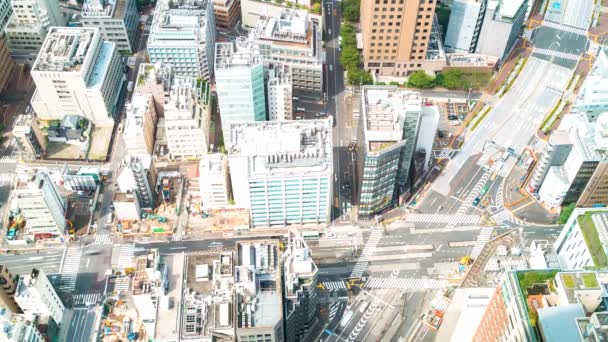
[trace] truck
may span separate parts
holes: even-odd
[[[128,92],[132,92],[134,88],[134,83],[133,81],[129,81],[127,88]]]
[[[353,311],[349,310],[343,317],[339,324],[340,327],[342,328],[346,327],[352,318],[353,314]]]

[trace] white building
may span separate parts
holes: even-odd
[[[11,0],[11,4],[13,8],[13,13],[4,28],[6,34],[8,46],[14,59],[18,62],[23,63],[33,63],[36,59],[38,53],[51,27],[56,26],[64,26],[67,22],[67,17],[59,11],[59,4],[57,0]]]
[[[81,22],[82,26],[99,28],[102,34],[103,39],[115,43],[118,50],[127,53],[135,52],[136,46],[136,39],[138,20],[139,17],[136,5],[136,0],[87,0],[83,5],[81,14],[82,16]]]
[[[269,1],[249,0],[240,0],[242,26],[245,28],[254,28],[262,18],[277,17],[285,10],[285,5],[273,3]],[[310,7],[312,2],[311,0],[296,0],[290,3],[304,7]],[[319,15],[316,16],[320,19]]]
[[[31,73],[37,88],[31,102],[34,109],[39,118],[43,120],[61,120],[65,115],[72,114],[82,115],[97,126],[112,126],[118,111],[117,105],[124,76],[119,54],[114,43],[103,41],[99,29],[91,28],[76,28],[54,27],[49,32]]]
[[[169,95],[165,101],[164,110],[164,119],[167,142],[171,159],[192,159],[201,158],[209,149],[209,130],[211,110],[210,101],[210,84],[203,80],[190,77],[175,77]]]
[[[228,205],[229,197],[229,176],[227,160],[224,154],[207,154],[202,157],[199,164],[199,182],[202,207],[206,209],[221,208]]]
[[[496,290],[495,288],[459,288],[454,291],[452,299],[444,315],[444,319],[437,333],[437,341],[451,341],[455,342],[466,341],[472,341],[477,329]]]
[[[269,77],[267,85],[269,117],[270,121],[279,121],[292,120],[293,116],[292,99],[293,101],[292,82],[289,66],[278,64],[268,70]]]
[[[208,81],[213,78],[215,43],[215,20],[212,3],[208,0],[159,0],[156,5],[154,17],[147,44],[147,48],[151,63],[161,62],[171,64],[175,75],[197,77],[201,77]]]
[[[46,341],[40,332],[36,327],[31,320],[29,320],[23,315],[14,314],[4,307],[0,307],[0,341],[9,342],[42,342]]]
[[[216,48],[215,78],[224,143],[228,142],[230,138],[230,128],[232,124],[247,122],[267,120],[265,97],[264,67],[259,55],[254,49],[254,47],[246,37],[239,37],[235,43],[217,43]]]
[[[44,272],[34,268],[30,274],[21,278],[17,286],[15,296],[15,300],[24,313],[30,317],[39,316],[51,316],[57,325],[61,325],[65,309],[64,305]]]
[[[154,188],[156,176],[155,168],[150,155],[142,155],[135,157],[126,157],[126,165],[120,172],[117,179],[117,183],[121,192],[124,193],[135,194],[139,206],[148,209],[153,209],[156,205],[156,193]]]
[[[321,223],[329,222],[331,205],[333,177],[332,138],[332,126],[329,120],[305,120],[301,121],[267,122],[236,124],[231,125],[230,138],[227,144],[232,188],[238,190],[234,192],[236,204],[250,208],[251,222],[254,227],[263,226],[281,226],[290,224]]]
[[[487,0],[485,13],[475,52],[484,55],[495,56],[502,60],[506,58],[516,43],[523,29],[525,19],[528,8],[528,0]]]
[[[147,154],[149,155],[153,154],[157,117],[152,94],[134,94],[130,103],[126,105],[126,121],[124,127],[123,138],[125,145],[127,156],[134,156]]]
[[[451,9],[449,22],[445,37],[444,46],[447,52],[474,52],[478,41],[485,13],[486,4],[487,0],[454,0]]]
[[[554,245],[562,270],[576,270],[588,267],[605,268],[608,264],[608,258],[606,257],[608,250],[608,208],[576,208],[573,212],[564,226]]]
[[[599,114],[608,111],[608,58],[603,48],[600,48],[592,69],[588,76],[586,78],[578,94],[572,110],[577,112],[581,112],[585,113],[590,121],[595,121]]]

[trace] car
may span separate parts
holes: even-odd
[[[331,35],[332,34],[332,30],[330,29],[328,29],[328,34]]]
[[[472,201],[472,205],[475,206],[476,206],[480,203],[480,199],[481,198],[477,197]]]
[[[333,65],[330,65],[329,68],[330,71],[333,71]]]
[[[112,224],[113,220],[113,213],[109,213],[107,219],[107,224]]]
[[[448,120],[458,120],[458,117],[455,115],[448,115]]]

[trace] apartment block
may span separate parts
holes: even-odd
[[[365,69],[379,76],[407,76],[411,71],[425,69],[436,4],[436,0],[415,0],[411,1],[399,0],[361,0],[361,8],[360,21],[363,40],[363,57]]]
[[[67,16],[61,13],[59,4],[57,0],[11,0],[11,4],[13,12],[4,29],[10,52],[14,59],[19,63],[24,63],[33,64],[36,59],[39,52],[51,27],[58,26],[65,26],[67,22]]]
[[[259,54],[255,51],[254,47],[246,37],[240,37],[233,43],[220,43],[216,44],[215,80],[224,141],[229,142],[231,125],[246,122],[267,120],[265,96],[264,66]]]
[[[200,196],[203,208],[210,209],[226,207],[229,203],[229,187],[230,183],[229,178],[228,164],[226,155],[217,153],[204,155],[199,162],[199,178]]]
[[[17,286],[15,297],[16,302],[26,315],[31,316],[50,316],[59,327],[62,323],[65,307],[46,275],[42,270],[34,268],[30,274],[21,278]]]
[[[165,99],[164,112],[164,119],[167,141],[171,159],[178,160],[201,158],[209,149],[209,130],[211,112],[210,93],[210,83],[203,80],[190,77],[178,77],[174,77],[169,96]]]
[[[10,272],[5,264],[0,264],[0,308],[4,308],[13,313],[20,313],[21,309],[18,307],[16,302],[14,298],[15,294],[18,277]]]
[[[447,52],[457,52],[474,53],[476,49],[477,44],[481,30],[485,13],[487,0],[454,0],[451,7],[450,18],[445,38],[444,46]]]
[[[236,295],[235,311],[236,315],[235,320],[236,341],[241,342],[261,340],[271,342],[280,342],[285,341],[283,324],[284,325],[280,251],[277,240],[253,240],[245,242],[238,242],[237,246],[234,284]]]
[[[120,191],[126,193],[134,194],[138,198],[138,203],[142,208],[149,209],[155,208],[156,204],[156,194],[155,189],[156,171],[150,155],[144,156],[135,157],[126,157],[126,165],[119,173],[117,181]]]
[[[572,270],[581,269],[585,267],[605,267],[608,262],[605,257],[608,244],[608,209],[604,208],[576,208],[564,226],[554,245],[556,250],[561,267],[565,270]]]
[[[175,75],[194,77],[201,77],[209,82],[213,78],[216,32],[213,5],[209,0],[159,0],[156,5],[154,17],[147,44],[147,49],[151,63],[161,62],[171,64]]]
[[[502,60],[506,59],[514,46],[523,29],[524,22],[528,8],[528,0],[488,0],[482,26],[477,45],[476,52],[484,55],[496,56]]]
[[[255,27],[250,32],[249,38],[262,59],[267,68],[274,64],[281,63],[289,66],[295,95],[305,95],[312,96],[322,99],[324,90],[323,75],[323,64],[325,60],[322,45],[322,31],[320,19],[304,10],[284,9],[279,14],[260,19]]]
[[[155,110],[158,118],[164,118],[164,109],[165,99],[169,94],[173,80],[173,70],[170,64],[165,64],[158,62],[156,64],[142,63],[139,67],[136,85],[134,86],[133,96],[140,94],[144,95],[151,94],[154,102]]]
[[[239,190],[234,192],[236,204],[241,206],[250,208],[251,222],[254,227],[281,226],[292,224],[321,223],[329,223],[332,193],[333,168],[331,124],[329,120],[305,120],[301,121],[268,122],[233,124],[230,131],[230,138],[227,142],[232,188]]]
[[[103,41],[99,29],[93,28],[79,28],[53,27],[48,34],[31,73],[37,88],[33,96],[31,103],[39,119],[46,120],[62,120],[66,114],[77,114],[83,116],[97,126],[112,126],[119,111],[117,104],[124,76],[120,56],[114,43]]]
[[[31,320],[24,315],[12,313],[8,308],[0,306],[0,340],[6,342],[44,342],[46,340]]]
[[[126,117],[123,134],[123,138],[125,145],[127,156],[149,155],[153,154],[157,117],[156,110],[154,104],[153,97],[150,93],[145,95],[139,94],[135,94],[125,108],[126,113]]]
[[[216,27],[224,29],[231,29],[235,27],[237,23],[241,16],[240,5],[240,0],[213,0],[213,8],[215,17]]]
[[[81,16],[82,16],[81,23],[83,27],[89,27],[100,28],[103,40],[115,43],[118,50],[125,53],[132,53],[137,49],[136,42],[137,27],[139,15],[136,4],[136,0],[87,0],[82,7]]]
[[[590,72],[585,79],[583,84],[577,95],[572,110],[576,112],[581,112],[585,114],[590,122],[595,122],[601,113],[608,111],[608,58],[604,49],[599,49],[597,57]]]
[[[22,114],[17,117],[12,132],[15,142],[25,159],[34,159],[42,157],[46,154],[46,140],[40,128],[36,119],[31,115]]]
[[[358,191],[359,215],[360,219],[369,219],[374,215],[395,204],[401,195],[407,191],[413,154],[416,144],[421,117],[421,107],[422,99],[419,93],[399,90],[397,86],[364,86],[362,95],[361,114],[359,120],[358,139],[361,143],[359,147],[361,157],[358,161],[359,178]]]
[[[268,71],[267,93],[268,101],[269,119],[272,121],[278,121],[293,120],[293,110],[292,106],[293,98],[293,90],[292,79],[289,67],[282,64],[278,64],[272,66]]]

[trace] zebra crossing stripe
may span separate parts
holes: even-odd
[[[323,284],[327,289],[331,291],[332,290],[346,289],[346,285],[345,285],[344,281],[327,281],[323,282]]]
[[[95,237],[95,241],[94,239],[93,245],[112,245],[113,243],[110,235],[108,234],[96,234]]]
[[[364,283],[364,288],[371,289],[395,289],[414,290],[437,289],[446,287],[448,284],[447,280],[428,279],[418,278],[393,278],[371,277]]]
[[[72,301],[74,306],[87,305],[93,305],[98,303],[102,296],[102,293],[79,293],[81,294],[77,294],[72,297]]]

